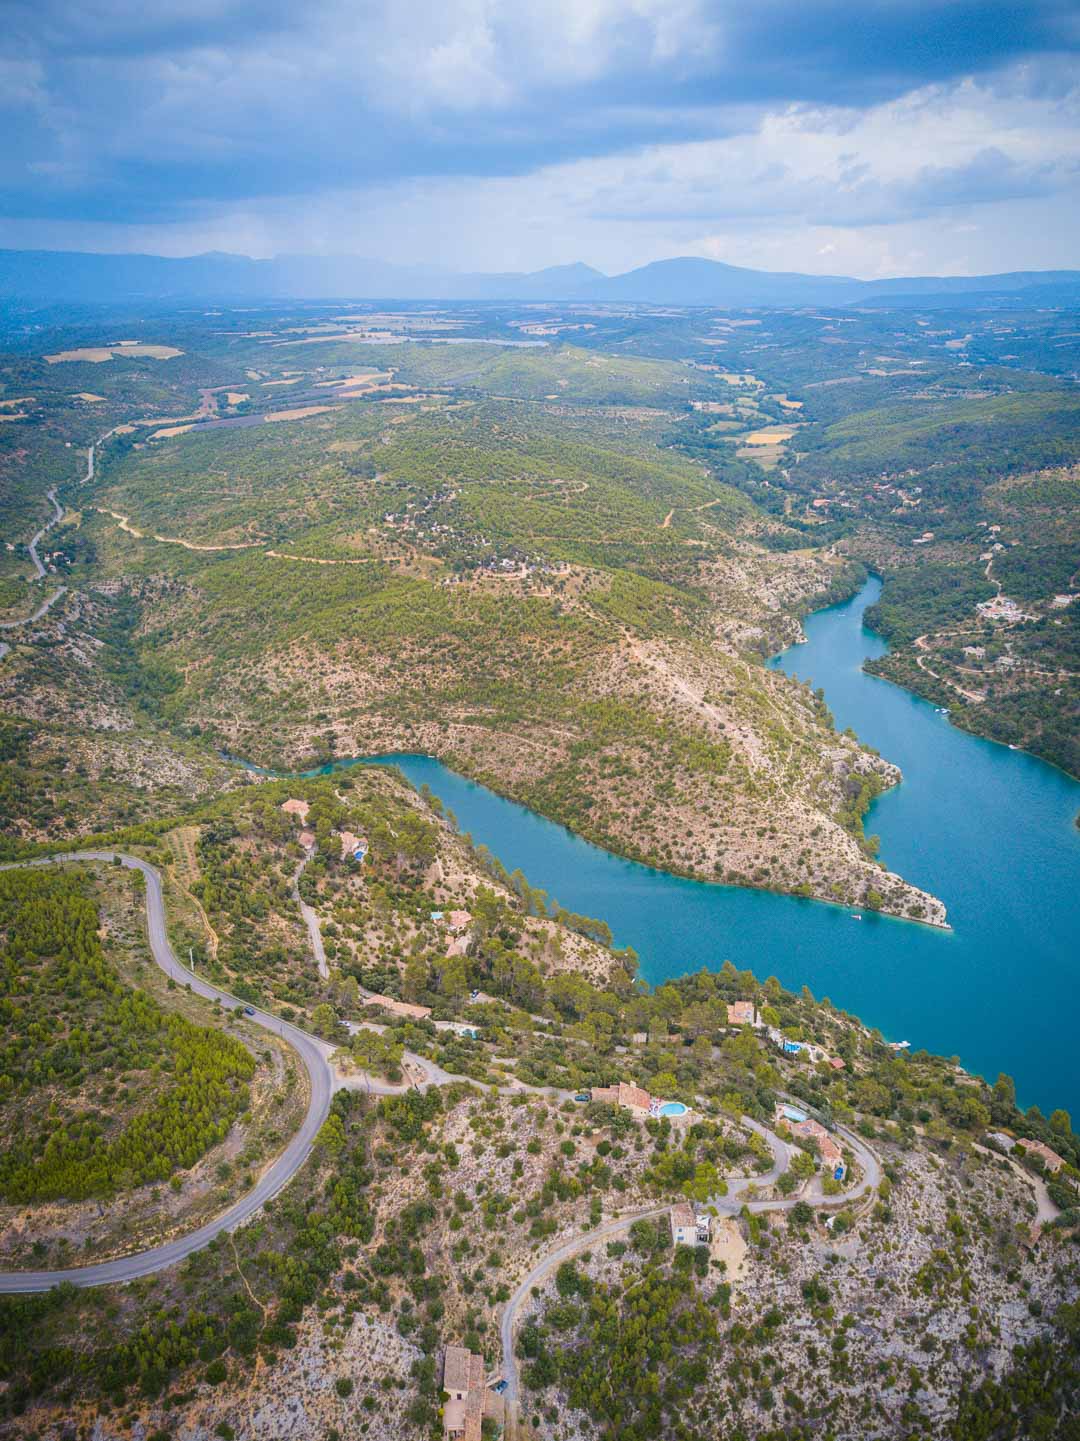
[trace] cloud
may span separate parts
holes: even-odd
[[[659,142],[692,142],[745,132],[776,107],[825,107],[836,120],[926,86],[1025,62],[1036,71],[1080,44],[1071,6],[1061,0],[1037,0],[1020,7],[1002,0],[762,0],[416,0],[407,5],[325,0],[7,0],[0,63],[34,79],[12,87],[16,143],[0,158],[0,197],[8,215],[142,222],[204,218],[230,203],[431,177],[528,175],[542,166],[626,153]]]
[[[258,0],[7,0],[0,44],[0,244],[80,248],[352,252],[471,268],[526,268],[583,258],[610,270],[673,253],[699,253],[749,264],[879,273],[890,265],[971,268],[977,256],[1045,256],[1047,265],[1074,262],[1080,155],[1079,17],[1071,0],[756,0],[409,0]]]

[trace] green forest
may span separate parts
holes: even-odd
[[[0,872],[0,1024],[0,1126],[5,1140],[0,1158],[0,1196],[13,1203],[106,1198],[131,1187],[167,1180],[175,1171],[191,1167],[224,1136],[245,1106],[255,1061],[243,1045],[215,1028],[198,1026],[161,1007],[145,993],[126,986],[108,960],[99,933],[100,915],[82,880],[76,873]]]

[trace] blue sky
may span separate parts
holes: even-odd
[[[525,269],[582,259],[610,272],[674,254],[696,254],[753,266],[868,275],[1080,266],[1080,4],[1053,0],[551,0],[25,0],[5,0],[0,59],[0,245],[188,254],[211,248],[251,253],[333,252],[478,269]]]

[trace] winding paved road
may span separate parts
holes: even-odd
[[[0,628],[7,630],[16,629],[23,626],[28,625],[41,618],[67,590],[67,586],[60,586],[57,591],[44,602],[30,615],[16,620],[0,622]]]
[[[38,546],[48,531],[63,518],[64,510],[57,497],[57,487],[52,487],[45,493],[54,508],[54,515],[34,535],[28,543],[28,550],[35,572],[34,580],[44,580],[47,576],[47,572],[38,552]],[[17,620],[0,622],[0,629],[9,630],[31,624],[41,618],[68,589],[62,585],[49,599],[40,605],[31,615]],[[89,446],[87,451],[85,476],[80,477],[79,484],[85,484],[94,477],[95,446],[107,437],[103,436],[99,441]],[[0,649],[0,659],[7,654],[10,647],[4,644]]]
[[[256,1010],[250,1020],[288,1041],[297,1053],[309,1077],[311,1096],[306,1116],[287,1146],[246,1195],[226,1212],[180,1238],[135,1255],[73,1269],[0,1273],[0,1293],[44,1291],[64,1282],[87,1286],[125,1282],[175,1264],[225,1232],[235,1229],[275,1196],[306,1161],[318,1132],[328,1113],[335,1079],[328,1057],[333,1048],[265,1011]],[[160,873],[140,858],[120,854],[123,866],[140,871],[146,880],[146,910],[148,937],[154,960],[167,975],[202,996],[234,1008],[244,1003],[186,969],[175,956],[167,937]],[[65,861],[113,862],[118,853],[107,851],[84,851],[18,864],[41,867]],[[382,1089],[373,1081],[372,1090]],[[0,869],[16,868],[9,863]]]
[[[62,519],[64,512],[63,508],[58,502],[56,494],[56,486],[47,491],[47,497],[54,507],[54,516],[38,530],[28,544],[28,550],[35,569],[37,579],[45,579],[46,571],[37,551],[38,545],[50,528]],[[88,457],[88,478],[92,471],[92,461]]]
[[[289,1042],[309,1074],[310,1100],[304,1121],[281,1153],[246,1194],[225,1212],[185,1236],[128,1257],[62,1270],[0,1272],[0,1293],[42,1292],[65,1282],[82,1287],[126,1282],[178,1263],[219,1236],[240,1226],[283,1189],[308,1158],[317,1134],[328,1114],[334,1090],[341,1086],[380,1095],[399,1094],[411,1088],[365,1076],[341,1081],[330,1062],[335,1047],[265,1011],[254,1009],[250,1021]],[[143,859],[110,850],[89,850],[0,865],[0,869],[39,868],[70,862],[120,863],[144,876],[147,932],[153,958],[166,975],[197,994],[235,1010],[244,1003],[181,965],[168,940],[160,872]],[[517,1399],[517,1374],[512,1345],[517,1311],[542,1274],[585,1245],[626,1228],[636,1219],[664,1214],[670,1208],[666,1205],[625,1216],[566,1241],[538,1261],[507,1304],[500,1322],[508,1403]],[[744,1203],[753,1211],[790,1209],[800,1198],[743,1201],[741,1197],[749,1185],[771,1186],[788,1165],[791,1148],[768,1128],[746,1116],[742,1123],[765,1139],[773,1154],[771,1170],[753,1177],[729,1179],[727,1195],[712,1202],[721,1214],[737,1214]],[[867,1194],[879,1184],[882,1172],[875,1156],[855,1134],[843,1127],[836,1127],[858,1158],[864,1174],[859,1186],[839,1199],[847,1202]],[[421,1076],[420,1089],[460,1079],[424,1058],[407,1053],[405,1058]],[[549,1088],[518,1085],[506,1089],[535,1091],[561,1100],[571,1093]]]
[[[666,1216],[670,1210],[670,1202],[665,1204],[630,1213],[573,1236],[544,1255],[523,1278],[506,1304],[500,1323],[500,1339],[503,1356],[503,1377],[507,1383],[504,1394],[508,1409],[518,1401],[518,1375],[513,1343],[518,1310],[531,1297],[531,1292],[553,1268],[583,1251],[624,1231],[636,1221]]]

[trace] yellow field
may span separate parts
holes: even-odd
[[[269,422],[292,420],[320,414],[339,409],[339,406],[323,405],[321,406],[300,407],[290,410],[270,413],[265,416],[265,420]]]
[[[192,424],[185,424],[160,428],[152,433],[149,438],[152,440],[156,440],[173,437],[187,432],[194,428]]]
[[[96,347],[87,347],[55,353],[44,357],[47,363],[77,362],[100,363],[111,360],[114,356],[125,355],[164,360],[183,354],[181,350],[167,346],[139,344]]]
[[[791,438],[796,433],[793,427],[771,427],[750,432],[741,438],[742,444],[749,446],[774,446],[782,444]]]

